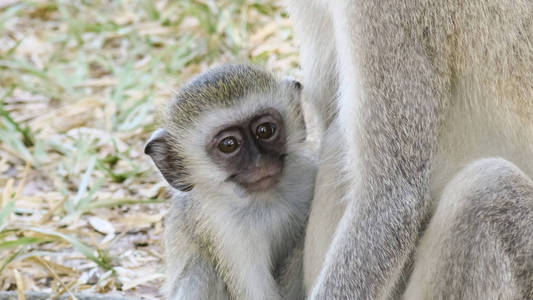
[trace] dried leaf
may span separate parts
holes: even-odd
[[[101,233],[108,235],[113,234],[115,233],[115,229],[113,225],[108,221],[98,217],[90,217],[89,220],[89,224],[96,230]]]

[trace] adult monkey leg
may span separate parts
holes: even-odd
[[[288,1],[288,9],[294,22],[294,28],[297,33],[296,37],[300,47],[300,57],[304,74],[303,87],[303,99],[312,103],[312,108],[318,112],[315,116],[320,117],[319,124],[320,135],[324,135],[321,142],[320,164],[316,180],[315,196],[311,206],[310,219],[306,233],[304,257],[304,283],[308,294],[322,267],[324,258],[330,244],[338,222],[346,208],[341,201],[343,193],[342,186],[338,181],[339,176],[330,176],[334,172],[340,170],[342,165],[339,159],[342,154],[340,141],[342,137],[334,121],[337,111],[335,102],[338,90],[337,60],[334,39],[333,23],[329,14],[325,13],[329,9],[326,1],[303,1]]]
[[[502,159],[480,159],[461,170],[445,188],[434,215],[417,249],[415,265],[404,299],[531,299],[533,295],[533,227],[531,223],[533,219],[533,182],[514,165]]]
[[[287,1],[291,17],[297,20],[294,24],[294,28],[296,32],[305,33],[296,35],[298,44],[300,44],[300,58],[302,62],[303,73],[305,74],[303,82],[303,98],[313,104],[313,108],[319,112],[321,127],[321,134],[336,116],[336,106],[334,101],[336,97],[338,88],[338,78],[336,62],[337,62],[335,44],[332,39],[334,33],[333,28],[333,23],[330,15],[323,13],[328,10],[328,2],[314,1],[301,1]]]
[[[384,272],[400,273],[403,261],[412,247],[416,229],[424,211],[415,207],[422,205],[426,195],[427,163],[433,148],[436,119],[435,111],[442,109],[439,100],[447,83],[429,73],[439,72],[424,55],[427,49],[422,48],[423,30],[417,30],[396,37],[399,24],[370,24],[372,19],[385,21],[387,16],[382,14],[381,7],[371,6],[356,15],[358,3],[336,2],[337,8],[325,1],[297,1],[289,1],[289,11],[294,21],[296,33],[299,38],[304,76],[304,92],[311,97],[325,116],[326,135],[322,142],[321,160],[306,238],[304,261],[305,282],[308,294],[315,283],[327,290],[321,295],[329,297],[346,295],[371,297],[382,292],[376,290],[393,276]],[[408,228],[398,228],[405,236],[398,240],[395,229],[384,229],[392,212],[387,211],[388,201],[397,202],[398,197],[408,199],[405,207],[400,200],[399,207],[404,211],[398,211],[390,225],[397,226],[402,218],[413,220]],[[344,218],[348,222],[338,227],[337,241],[330,243],[347,203],[350,207]],[[317,283],[316,278],[323,265],[325,254],[330,244],[334,245],[322,276]],[[340,101],[340,119],[332,123],[331,119],[337,117],[337,110],[328,110],[334,100]],[[346,180],[353,189],[351,197],[343,198]],[[390,9],[396,20],[403,14],[408,14],[410,7],[400,11]],[[364,257],[372,254],[383,266],[376,267]],[[388,239],[398,242],[392,252],[387,249]],[[389,235],[373,236],[373,229]],[[335,99],[336,89],[340,84],[340,99]],[[360,210],[353,198],[362,198]],[[366,153],[360,153],[358,145],[362,143]],[[378,56],[383,49],[387,62]],[[361,154],[373,160],[360,161]],[[388,174],[394,174],[394,181],[389,181]],[[360,50],[362,42],[370,48]],[[407,131],[393,133],[404,126]],[[402,45],[415,42],[409,49]],[[354,229],[362,232],[356,234],[347,231]],[[359,239],[377,247],[373,249]],[[372,197],[389,198],[377,201]],[[389,257],[382,259],[381,255],[389,253]],[[342,142],[343,135],[347,137],[347,143]],[[367,182],[356,182],[363,177]],[[364,191],[356,189],[367,185]],[[383,158],[391,157],[397,161],[388,160]],[[355,285],[347,287],[345,282]],[[346,173],[341,170],[344,164]],[[394,190],[395,195],[387,194]],[[407,137],[399,136],[406,133]]]
[[[320,156],[320,165],[315,182],[315,191],[310,213],[305,239],[304,264],[304,286],[308,295],[323,266],[324,259],[331,243],[336,229],[336,225],[343,215],[346,208],[346,203],[342,200],[346,192],[347,187],[339,171],[343,167],[341,158],[342,156],[342,137],[337,123],[335,120],[328,128],[322,141]]]
[[[311,294],[311,298],[322,299],[379,299],[391,296],[408,258],[414,249],[421,223],[430,212],[429,193],[429,177],[432,157],[436,144],[439,122],[446,109],[450,90],[450,71],[446,60],[448,56],[447,47],[435,48],[431,47],[434,42],[446,45],[444,28],[431,28],[431,33],[426,32],[436,15],[425,15],[427,7],[419,1],[397,5],[397,1],[342,1],[333,3],[330,8],[333,15],[340,81],[339,116],[345,146],[344,163],[348,174],[350,189],[347,194],[347,209],[339,224],[321,273]],[[442,10],[435,10],[433,14],[447,13]]]

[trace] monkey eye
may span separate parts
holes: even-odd
[[[218,148],[221,152],[229,154],[237,150],[239,146],[239,142],[238,141],[235,137],[232,136],[224,138],[218,145]]]
[[[269,122],[265,122],[257,126],[255,134],[257,139],[268,139],[272,137],[275,134],[276,130],[276,125],[272,123]]]

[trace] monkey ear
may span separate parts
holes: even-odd
[[[283,79],[283,83],[290,88],[300,96],[301,92],[303,88],[302,84],[299,81],[289,77]]]
[[[152,160],[167,182],[173,187],[181,191],[192,191],[193,185],[185,181],[188,175],[185,169],[182,157],[171,148],[171,137],[167,130],[163,129],[157,129],[148,140],[144,149],[144,153],[150,156]]]
[[[288,87],[292,96],[292,103],[297,115],[300,120],[300,125],[303,130],[307,130],[306,126],[305,119],[303,112],[302,101],[303,101],[301,96],[302,92],[303,86],[300,82],[292,78],[288,77],[283,79],[283,84]]]
[[[298,106],[301,106],[303,85],[298,81],[293,78],[289,77],[287,77],[282,80],[282,83],[286,88],[291,96],[291,102],[292,102]]]

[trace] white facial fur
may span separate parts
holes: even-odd
[[[195,186],[183,200],[193,202],[189,211],[195,221],[194,236],[201,236],[210,240],[212,245],[210,253],[217,264],[216,273],[226,284],[231,295],[241,299],[278,299],[280,295],[278,284],[272,272],[289,253],[302,237],[314,188],[315,168],[315,157],[305,140],[305,129],[302,125],[299,113],[299,96],[287,86],[284,86],[268,95],[250,95],[236,106],[211,110],[201,114],[196,124],[191,124],[189,131],[180,134],[187,143],[182,143],[186,164],[189,168],[191,181]],[[287,136],[287,154],[282,175],[277,185],[265,191],[249,192],[232,182],[225,181],[228,175],[223,169],[212,163],[206,151],[206,146],[211,135],[219,128],[250,117],[263,108],[274,108],[282,115]],[[170,251],[178,251],[184,246],[176,245],[181,242],[173,239],[170,242]],[[187,265],[174,262],[171,266],[185,269]],[[180,293],[188,293],[186,286]],[[171,273],[181,272],[174,269]],[[191,252],[199,250],[185,249]]]

